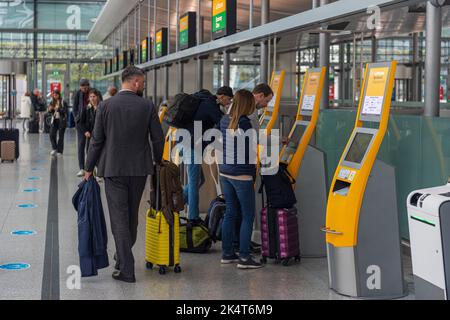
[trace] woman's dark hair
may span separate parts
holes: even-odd
[[[54,90],[52,93],[52,100],[50,104],[50,105],[55,106],[56,106],[57,102],[57,99],[54,98],[54,94],[58,94],[59,98],[60,99],[58,99],[61,105],[62,101],[62,97],[61,94],[59,90]]]
[[[98,99],[99,104],[100,102],[104,100],[103,99],[102,95],[100,91],[94,88],[92,88],[91,90],[90,88],[88,95],[90,96],[92,94],[96,95]]]

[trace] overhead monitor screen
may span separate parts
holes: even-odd
[[[345,161],[360,164],[363,160],[369,146],[371,142],[373,135],[368,133],[357,133],[345,158]]]
[[[285,149],[281,159],[281,162],[286,163],[290,163],[297,150],[303,136],[306,131],[307,127],[308,126],[301,124],[296,125],[296,126],[294,131],[290,138],[290,140],[288,144]]]

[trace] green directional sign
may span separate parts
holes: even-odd
[[[237,19],[236,0],[212,0],[212,36],[213,40],[226,36],[236,33],[236,23]]]
[[[196,12],[188,12],[181,16],[179,24],[180,31],[179,36],[179,44],[181,50],[186,49],[192,47],[196,45]]]
[[[163,28],[156,32],[156,44],[155,48],[156,52],[156,57],[161,57],[167,55],[167,51],[168,37],[167,32],[168,34],[168,30],[167,28]]]

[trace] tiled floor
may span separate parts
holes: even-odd
[[[157,270],[151,271],[145,269],[144,256],[144,221],[145,201],[143,201],[138,242],[134,249],[136,264],[137,284],[127,284],[114,281],[111,277],[112,267],[100,271],[98,277],[83,279],[81,289],[68,290],[67,282],[70,275],[66,272],[70,266],[78,264],[76,214],[70,202],[80,180],[76,176],[77,168],[75,131],[69,129],[66,136],[66,150],[64,156],[58,159],[58,192],[49,196],[58,198],[59,232],[60,299],[84,299],[88,300],[123,299],[283,299],[349,299],[333,292],[328,289],[327,259],[304,259],[301,264],[288,267],[270,264],[261,270],[241,271],[232,265],[220,266],[220,244],[216,244],[211,253],[203,255],[182,254],[182,274],[170,272],[164,276],[160,276]],[[42,289],[50,178],[50,143],[47,135],[21,135],[21,157],[17,163],[0,165],[0,264],[15,263],[29,263],[31,268],[20,271],[0,271],[0,299],[41,299]],[[409,289],[413,291],[410,261],[405,256],[405,276]],[[31,236],[11,236],[13,230],[34,230],[38,234]],[[32,209],[22,209],[15,207],[19,204],[34,204],[39,207]],[[111,259],[114,251],[113,239],[109,230],[109,251]],[[23,193],[25,188],[40,188],[38,193]],[[39,181],[28,181],[28,177],[40,177]],[[106,202],[104,206],[108,227],[109,223]],[[412,293],[406,299],[414,298]]]

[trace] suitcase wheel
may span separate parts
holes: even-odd
[[[177,273],[181,273],[181,271],[182,271],[180,266],[178,265],[176,265],[174,269],[174,272]]]
[[[262,257],[261,259],[261,263],[263,264],[267,264],[267,258],[266,257]]]
[[[161,266],[159,270],[159,274],[161,275],[165,275],[166,273],[166,268],[162,266]]]
[[[149,262],[146,263],[146,267],[148,270],[152,270],[153,268],[153,264]]]
[[[289,258],[284,259],[282,261],[282,265],[286,267],[287,265],[288,267],[291,259]]]
[[[295,257],[295,262],[300,262],[301,261],[301,257],[300,256],[296,256],[298,257]]]

